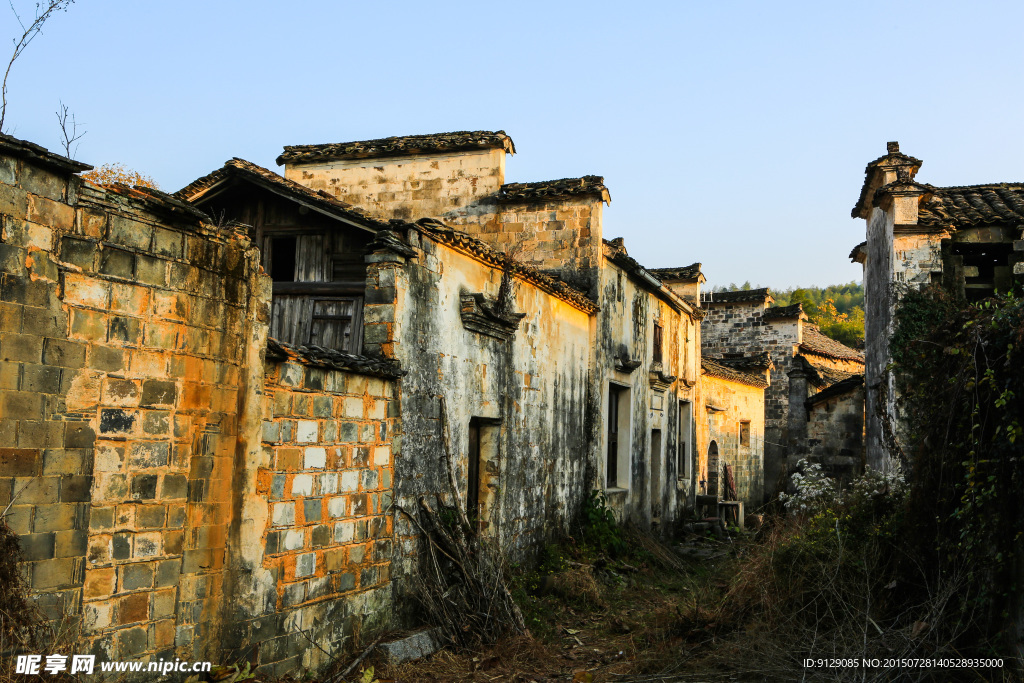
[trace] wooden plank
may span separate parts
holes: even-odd
[[[275,297],[279,295],[324,295],[347,296],[362,296],[365,292],[365,281],[353,280],[352,281],[330,282],[273,282],[273,293]]]

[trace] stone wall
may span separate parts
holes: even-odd
[[[764,393],[765,409],[765,451],[764,456],[765,478],[765,494],[769,495],[774,491],[783,470],[788,436],[787,418],[788,414],[788,373],[792,366],[792,359],[802,341],[802,319],[797,317],[773,318],[764,316],[769,307],[767,301],[706,304],[708,313],[702,323],[702,352],[709,357],[721,357],[727,354],[755,354],[764,351],[770,352],[774,366],[771,383]]]
[[[863,383],[856,388],[842,394],[833,395],[817,400],[812,400],[808,412],[806,455],[822,463],[827,473],[832,476],[849,479],[862,471],[864,462],[864,396]]]
[[[744,502],[746,510],[752,510],[761,505],[764,492],[764,453],[765,395],[766,389],[705,374],[701,383],[701,397],[695,421],[699,419],[698,442],[702,447],[698,476],[698,491],[707,493],[717,483],[719,499],[727,499],[722,476],[722,465],[732,465],[738,499]],[[709,457],[710,444],[713,440],[717,446],[718,456],[717,472],[713,472]],[[741,423],[749,424],[749,445],[742,445],[740,441]],[[700,491],[700,481],[708,482]],[[777,378],[773,372],[772,383]]]
[[[298,664],[317,668],[326,658],[303,637],[303,632],[331,653],[388,624],[390,541],[391,440],[397,391],[394,382],[345,371],[272,363],[264,376],[271,283],[259,268],[259,251],[241,234],[211,226],[195,210],[165,195],[124,188],[109,191],[85,183],[72,173],[83,166],[4,135],[0,140],[0,317],[0,506],[12,504],[4,520],[21,536],[35,599],[49,619],[81,631],[79,650],[95,653],[99,660],[182,659],[228,663],[244,658],[278,675]]]
[[[593,354],[593,374],[597,383],[594,393],[598,398],[595,441],[599,444],[600,485],[605,488],[610,505],[624,518],[647,526],[657,517],[662,529],[669,529],[683,508],[692,507],[696,469],[692,465],[688,474],[678,468],[679,441],[689,432],[690,453],[686,457],[694,459],[693,444],[698,442],[691,424],[680,425],[680,401],[690,402],[692,422],[698,421],[696,403],[698,399],[700,330],[694,313],[688,313],[672,305],[633,278],[624,268],[606,259],[600,273],[600,298],[603,306],[597,315],[595,348]],[[607,487],[609,394],[613,387],[628,392],[629,432],[619,434],[619,458],[627,463],[615,487]],[[654,363],[654,325],[662,328],[662,361]],[[655,431],[660,433],[660,449],[656,449]],[[633,369],[622,361],[638,363]]]
[[[545,540],[564,532],[594,481],[589,394],[590,309],[557,296],[530,281],[518,279],[514,309],[524,317],[499,338],[467,327],[462,317],[463,297],[476,293],[492,303],[497,297],[503,273],[488,262],[488,255],[463,242],[450,241],[451,234],[410,229],[401,236],[410,249],[397,251],[383,247],[369,256],[365,312],[366,348],[399,359],[405,371],[400,401],[401,433],[394,436],[396,502],[414,515],[420,495],[452,503],[443,445],[440,398],[446,398],[448,430],[462,499],[469,489],[468,439],[473,418],[481,425],[479,485],[481,529],[499,541],[512,559],[530,558]],[[407,518],[395,512],[396,543],[393,568],[397,589],[415,568],[420,541]]]
[[[505,151],[499,148],[446,153],[423,154],[412,156],[342,159],[316,163],[291,163],[286,166],[285,177],[316,190],[320,190],[382,219],[397,218],[414,220],[423,217],[439,217],[497,193],[504,180]]]
[[[258,472],[257,492],[265,501],[267,522],[263,530],[263,568],[269,571],[262,601],[269,613],[248,618],[239,639],[252,645],[260,669],[279,676],[302,667],[317,670],[330,661],[325,653],[354,648],[390,623],[390,568],[392,552],[392,519],[389,515],[393,477],[391,443],[397,405],[394,383],[380,378],[303,365],[294,361],[268,365],[262,423],[263,465]],[[309,647],[309,640],[293,631],[300,626],[319,647]],[[265,623],[279,624],[269,630]]]
[[[91,650],[107,659],[181,655],[196,658],[212,656],[220,645],[231,500],[232,471],[238,437],[245,343],[253,324],[251,293],[259,287],[256,251],[236,235],[211,228],[181,208],[141,193],[110,193],[15,157],[13,184],[2,185],[5,312],[9,323],[0,347],[9,374],[19,385],[8,392],[4,446],[13,446],[6,463],[16,494],[10,518],[16,531],[25,535],[33,586],[53,619],[82,617],[82,633]]]

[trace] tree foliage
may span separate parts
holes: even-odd
[[[136,186],[159,189],[158,185],[151,177],[134,170],[126,168],[122,163],[109,163],[82,174],[83,178],[95,184],[105,187],[116,184],[123,184],[131,187]]]
[[[818,326],[823,334],[853,348],[862,346],[864,335],[864,289],[858,282],[852,282],[845,284],[822,287],[801,287],[778,290],[774,289],[769,290],[775,302],[774,306],[782,307],[801,303],[810,321]],[[727,286],[713,287],[712,292],[752,289],[751,283],[747,281],[741,285],[731,284]]]
[[[1012,293],[968,305],[937,287],[921,292],[907,292],[897,309],[891,351],[899,410],[908,429],[900,438],[913,477],[907,528],[915,530],[905,538],[935,580],[966,567],[968,583],[959,595],[961,615],[969,615],[977,637],[997,640],[1024,608],[1020,596],[1024,556],[1021,552],[1024,499],[1020,494],[1024,479],[1024,300]]]

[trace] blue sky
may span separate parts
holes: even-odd
[[[588,174],[604,175],[614,201],[605,213],[605,238],[624,236],[629,253],[651,268],[702,262],[710,285],[749,281],[777,287],[835,284],[861,278],[846,254],[863,238],[863,222],[849,218],[868,161],[882,155],[889,139],[925,162],[919,179],[940,185],[1024,180],[1020,28],[1024,23],[1024,3],[864,2],[851,3],[405,2],[126,1],[81,0],[53,19],[15,65],[9,81],[7,132],[57,150],[59,135],[54,112],[63,100],[87,130],[75,157],[89,163],[119,162],[147,174],[172,192],[236,155],[271,168],[282,146],[467,129],[506,130],[520,152],[507,162],[507,181],[541,180]],[[0,6],[0,37],[7,41],[20,31],[8,9]],[[23,15],[31,15],[34,3],[14,0]]]

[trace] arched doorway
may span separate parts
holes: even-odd
[[[717,442],[712,440],[709,445],[707,455],[707,495],[718,497],[719,491],[719,483],[720,471],[719,454]]]

